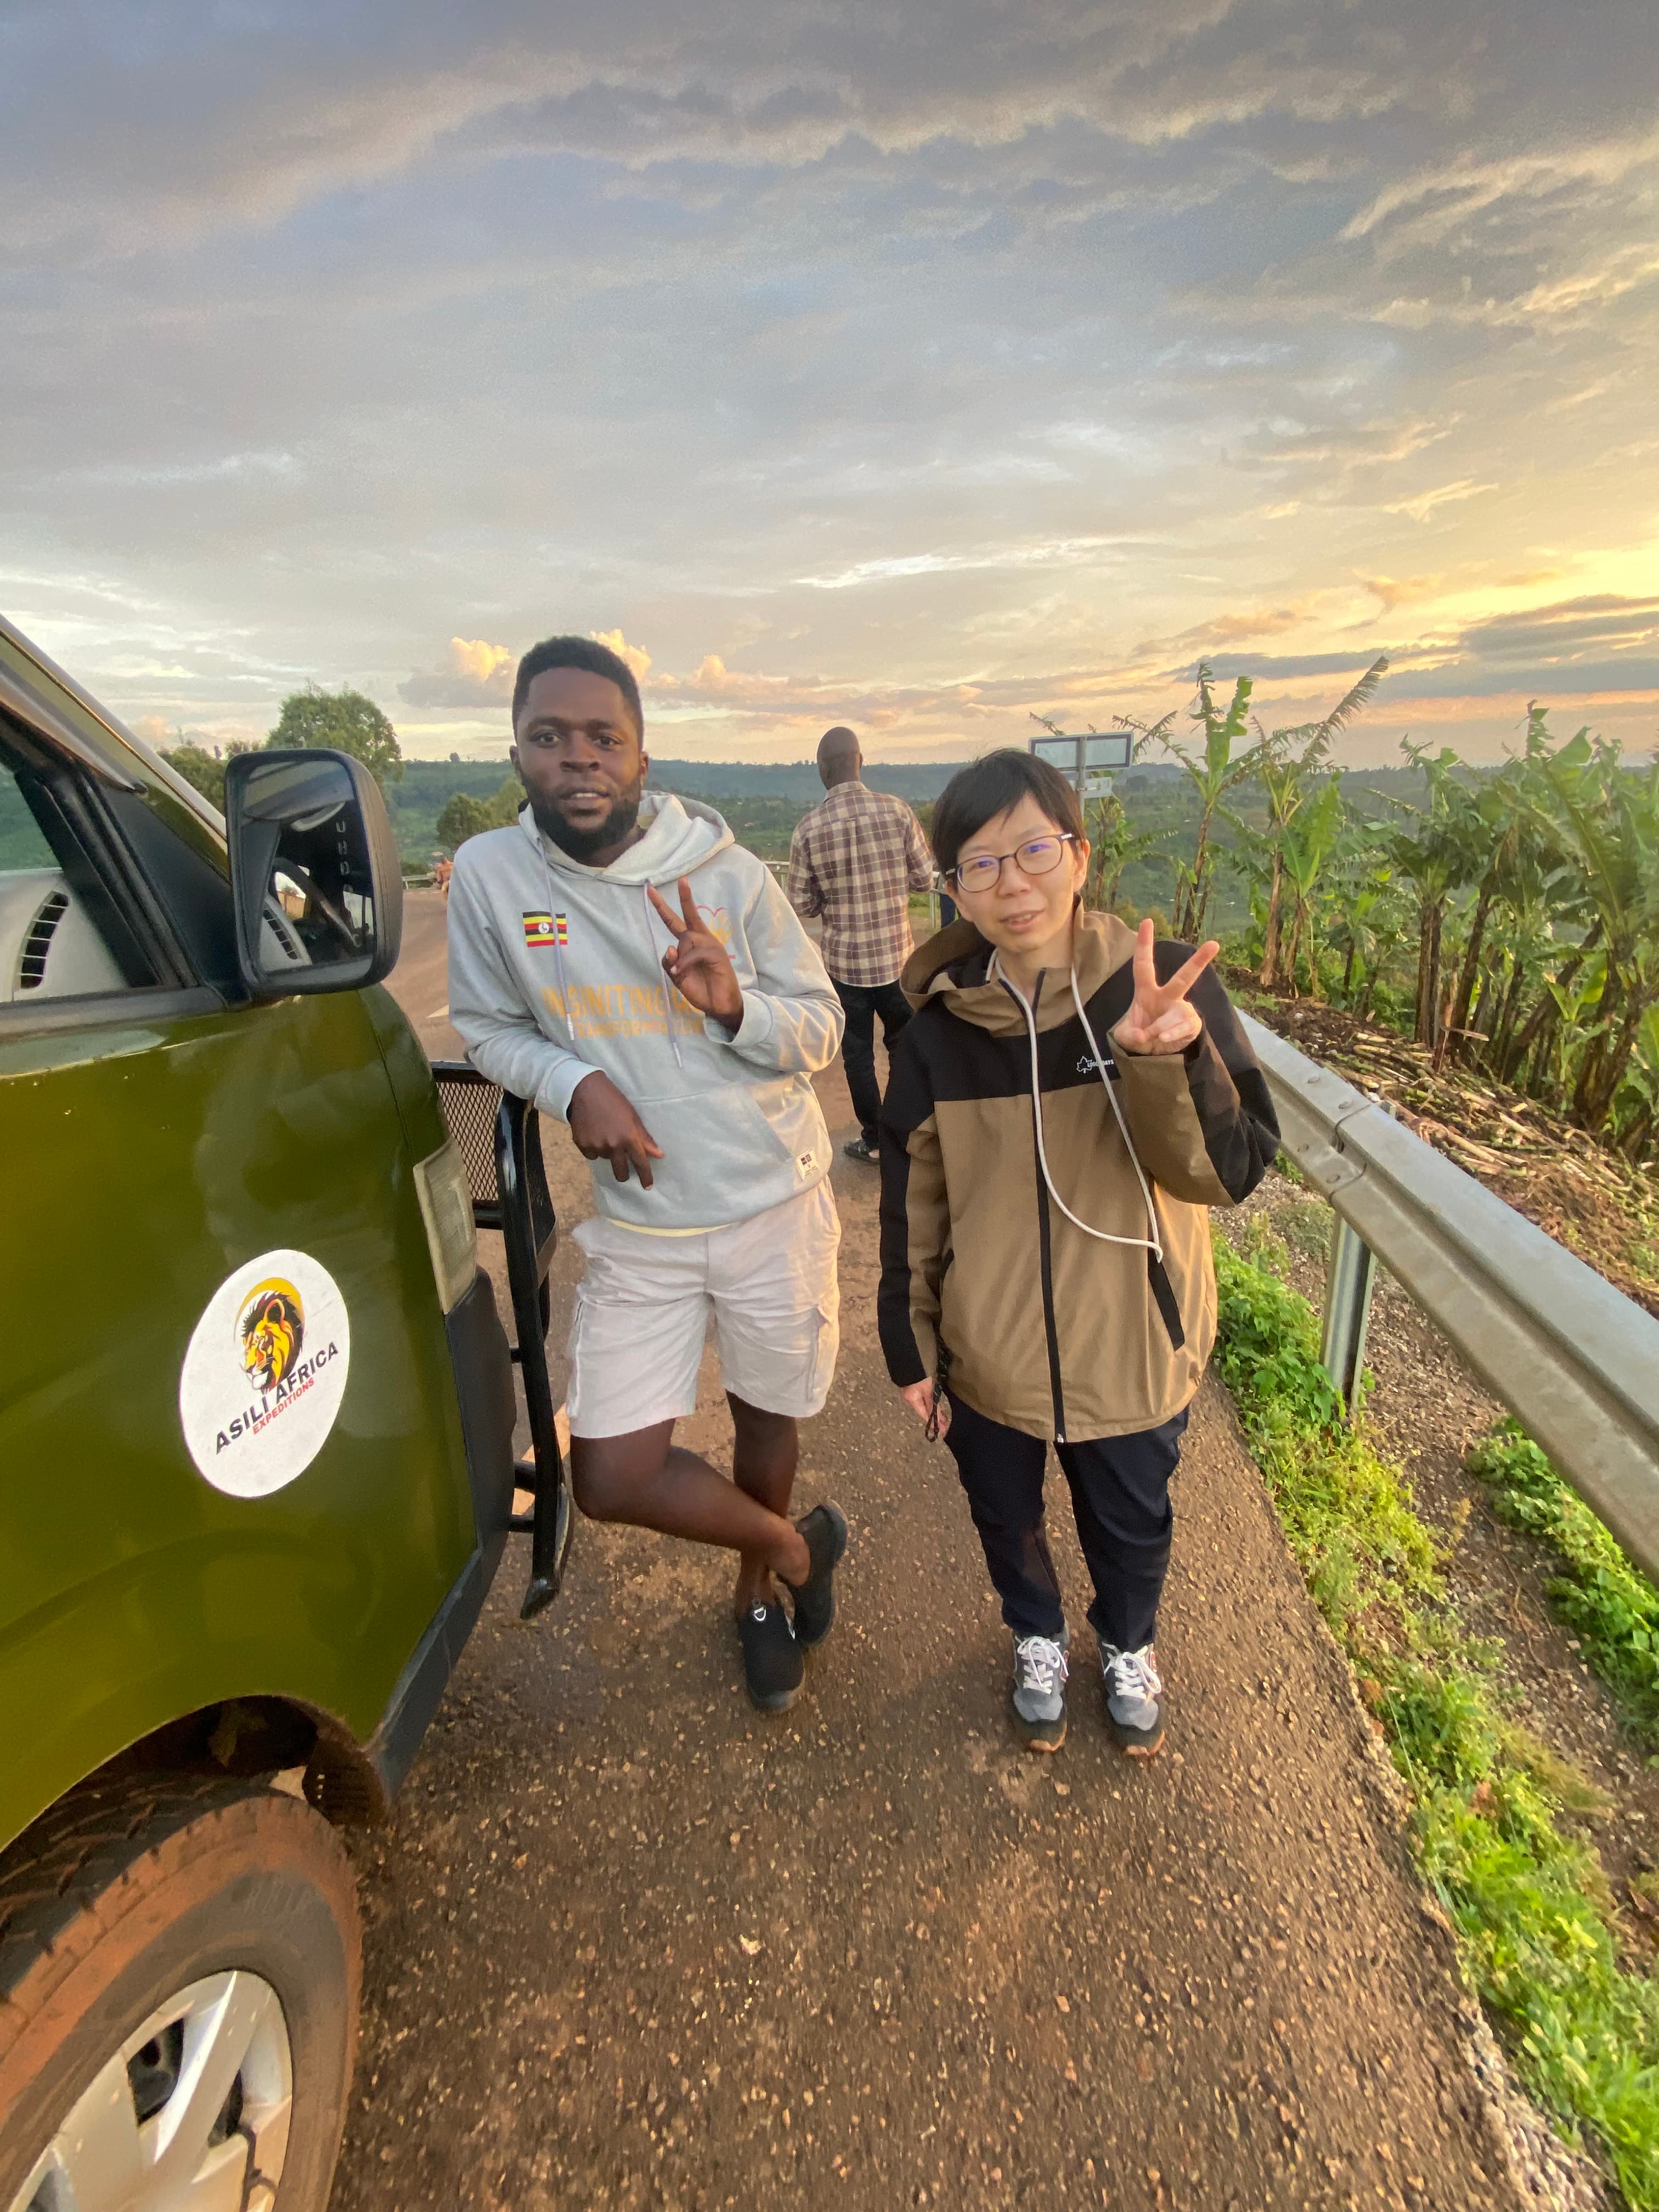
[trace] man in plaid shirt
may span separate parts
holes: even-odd
[[[880,1096],[875,1073],[874,1023],[878,1013],[889,1054],[910,1012],[897,977],[912,948],[908,908],[909,891],[927,889],[933,880],[933,860],[917,817],[902,800],[863,785],[861,752],[854,731],[839,726],[825,733],[817,750],[817,769],[830,795],[798,823],[792,843],[788,897],[799,915],[823,917],[822,957],[847,1014],[842,1057],[860,1135],[842,1147],[848,1157],[871,1163],[877,1158]]]

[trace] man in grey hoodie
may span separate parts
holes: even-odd
[[[810,1078],[836,1056],[844,1018],[820,957],[769,873],[708,807],[646,790],[642,711],[635,676],[618,655],[588,638],[559,637],[534,647],[519,664],[513,704],[514,763],[529,799],[515,825],[470,838],[457,852],[448,897],[449,1009],[474,1064],[492,1080],[562,1120],[590,1163],[598,1213],[574,1232],[586,1260],[570,1335],[573,1487],[584,1512],[738,1550],[737,1613],[749,1695],[767,1711],[793,1704],[803,1680],[802,1651],[826,1636],[835,1614],[833,1574],[848,1540],[845,1516],[828,1500],[794,1522],[787,1516],[798,1459],[797,1421],[822,1409],[838,1347],[837,1219],[826,1179],[832,1148]],[[698,1365],[711,1316],[735,1428],[732,1481],[672,1440],[674,1421],[695,1410]],[[789,1588],[793,1618],[773,1577]]]

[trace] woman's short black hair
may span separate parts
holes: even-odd
[[[568,667],[592,673],[613,683],[622,694],[639,736],[643,737],[642,702],[634,672],[617,653],[594,639],[574,635],[552,637],[532,646],[520,659],[516,674],[511,712],[514,726],[532,680],[538,675],[552,669]]]
[[[962,846],[988,823],[1030,796],[1058,829],[1081,837],[1084,825],[1080,805],[1073,787],[1053,764],[1024,750],[1004,747],[984,755],[953,775],[935,805],[930,833],[933,854],[941,872],[947,875],[955,868]]]

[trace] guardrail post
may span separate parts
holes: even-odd
[[[1352,1413],[1363,1368],[1370,1306],[1376,1270],[1376,1255],[1346,1221],[1336,1216],[1329,1255],[1320,1361]]]

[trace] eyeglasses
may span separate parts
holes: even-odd
[[[1074,833],[1057,833],[1026,841],[1012,852],[999,855],[978,854],[958,863],[951,872],[959,890],[976,893],[990,889],[1000,880],[1005,861],[1016,860],[1023,874],[1033,878],[1053,872],[1060,864],[1066,846],[1075,842]]]

